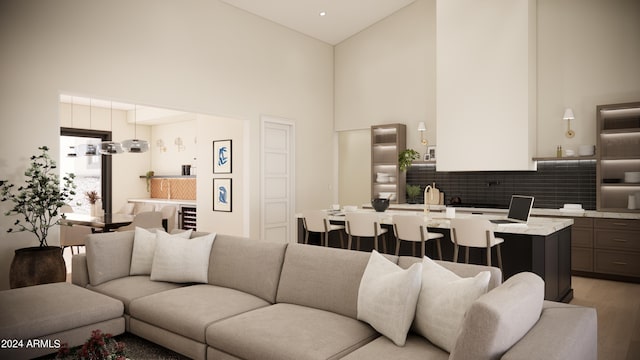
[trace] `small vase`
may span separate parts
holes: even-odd
[[[99,213],[98,206],[98,205],[94,203],[95,204],[91,204],[90,209],[90,214],[92,217],[96,217],[99,216],[98,211]]]
[[[44,247],[33,247],[16,249],[14,257],[10,267],[10,288],[16,288],[42,284],[66,281],[66,267],[61,248],[56,246],[48,246]]]

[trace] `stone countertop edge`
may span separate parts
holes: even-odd
[[[626,219],[635,220],[640,220],[640,213],[614,212],[602,212],[593,210],[577,211],[566,211],[558,209],[537,208],[533,208],[531,212],[531,216],[575,217],[598,218]],[[456,212],[469,213],[476,212],[483,213],[506,214],[508,209],[484,208],[460,207],[456,207]],[[389,209],[390,210],[424,211],[424,204],[390,204]],[[445,205],[429,205],[430,211],[444,211],[446,207]],[[372,209],[372,205],[364,204],[362,208]]]
[[[164,204],[168,204],[187,205],[196,206],[196,200],[176,199],[151,198],[140,198],[136,199],[128,199],[128,202],[138,202],[151,203]]]

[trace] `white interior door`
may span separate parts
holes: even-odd
[[[294,143],[295,131],[293,122],[287,120],[262,116],[261,121],[261,132],[262,136],[261,149],[261,239],[270,241],[285,242],[292,242],[295,238],[294,208],[295,201],[294,176],[295,172],[294,165]]]

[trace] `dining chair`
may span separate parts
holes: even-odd
[[[133,215],[135,204],[133,203],[125,203],[117,212],[117,213],[122,214]]]
[[[412,255],[416,257],[415,250],[416,243],[420,242],[420,257],[426,256],[426,242],[429,240],[436,240],[437,251],[440,260],[442,260],[442,253],[440,239],[444,237],[444,234],[438,233],[428,232],[425,223],[423,215],[393,215],[393,224],[394,234],[396,238],[396,250],[395,255],[398,256],[400,248],[401,241],[405,241],[412,242]]]
[[[60,223],[60,244],[63,253],[66,247],[70,247],[72,255],[74,254],[74,245],[76,248],[76,250],[79,254],[80,252],[79,246],[85,246],[85,242],[87,237],[92,233],[91,227],[82,225],[72,225]],[[61,208],[61,212],[66,213],[73,213],[73,208],[68,205],[63,205]]]
[[[309,236],[310,232],[315,232],[320,233],[321,238],[320,245],[324,244],[325,248],[329,246],[329,236],[332,231],[338,231],[342,248],[345,247],[342,231],[346,226],[342,225],[331,224],[329,220],[328,215],[325,211],[319,210],[312,211],[303,212],[303,223],[305,230],[305,236],[304,243],[308,245]]]
[[[502,271],[502,262],[500,244],[505,241],[501,238],[495,237],[494,232],[494,226],[488,219],[471,217],[472,218],[455,218],[451,219],[451,238],[454,243],[454,256],[453,261],[457,263],[459,247],[462,246],[466,247],[465,256],[465,263],[469,262],[469,247],[482,248],[486,248],[486,257],[488,266],[492,266],[492,248],[496,245],[498,265]]]
[[[371,237],[374,241],[374,249],[378,251],[378,240],[381,235],[383,238],[383,252],[386,253],[387,251],[385,234],[387,233],[387,229],[381,227],[378,213],[372,212],[346,212],[345,217],[346,231],[348,235],[348,249],[352,249],[352,239],[355,235],[357,239],[357,245],[356,249],[360,251],[360,237]]]
[[[147,229],[155,228],[159,229],[163,229],[162,221],[163,217],[162,212],[154,211],[150,211],[148,212],[142,212],[135,215],[131,224],[124,226],[118,228],[117,231],[122,231],[135,230],[136,227],[139,227]]]
[[[163,219],[167,219],[167,228],[165,229],[167,232],[171,232],[176,226],[176,217],[177,207],[173,205],[166,205],[161,208],[160,211],[162,213],[162,217]]]
[[[155,211],[155,205],[151,204],[146,204],[142,203],[144,204],[137,204],[135,205],[133,214],[136,215],[143,212],[151,212]]]

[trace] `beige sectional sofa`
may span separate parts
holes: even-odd
[[[489,291],[474,302],[464,317],[462,328],[451,353],[434,345],[422,336],[410,330],[404,346],[398,346],[365,322],[358,320],[358,298],[360,283],[370,258],[370,253],[297,244],[281,244],[221,235],[216,236],[209,254],[206,283],[178,283],[152,280],[149,275],[130,275],[134,238],[134,231],[91,235],[87,242],[87,252],[73,257],[73,283],[123,301],[127,331],[195,359],[450,359],[597,359],[597,337],[596,314],[594,309],[536,300],[532,294],[539,278],[532,274],[517,275],[502,284],[499,269],[447,262],[436,262],[463,277],[471,277],[486,269],[490,272]],[[385,256],[403,269],[421,260],[417,258]],[[529,303],[537,301],[542,309],[529,311]]]

